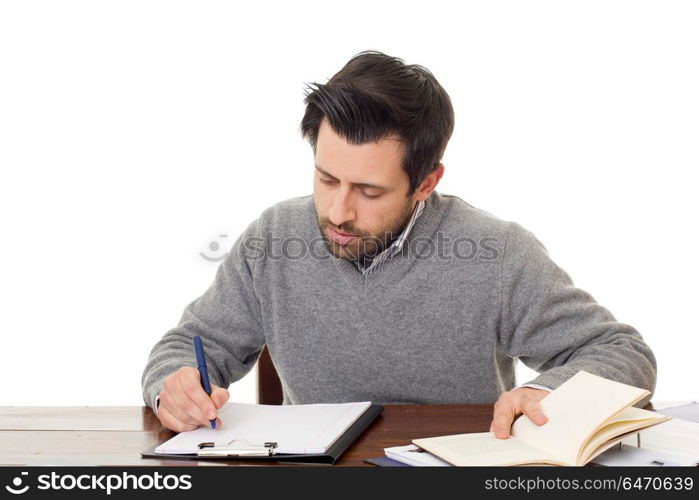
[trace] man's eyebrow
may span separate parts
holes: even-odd
[[[374,184],[366,183],[352,183],[353,186],[370,188],[382,190],[388,190],[388,188],[383,186]],[[337,180],[338,179],[326,171],[322,167],[315,165],[316,170],[317,170],[322,174]]]

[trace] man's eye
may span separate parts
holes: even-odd
[[[335,182],[335,180],[334,179],[320,178],[320,181],[324,183],[325,184],[331,184]]]
[[[362,194],[365,198],[372,199],[378,198],[382,194],[370,194],[363,192],[362,193]]]

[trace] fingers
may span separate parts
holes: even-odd
[[[165,378],[163,382],[163,388],[160,394],[160,409],[165,409],[167,413],[165,419],[172,417],[170,424],[178,428],[203,425],[210,426],[210,420],[216,419],[217,408],[225,404],[229,396],[226,389],[214,386],[216,391],[215,397],[216,401],[207,395],[201,385],[199,371],[192,367],[184,367]],[[217,418],[217,429],[220,422]],[[168,428],[175,430],[172,426]]]
[[[494,415],[491,423],[489,432],[494,432],[496,438],[505,439],[509,437],[512,424],[516,416],[524,413],[535,425],[543,425],[548,421],[536,397],[528,390],[522,390],[518,389],[502,394],[494,406]]]
[[[522,414],[523,413],[535,424],[540,426],[546,423],[548,419],[544,414],[537,400],[533,396],[525,394],[522,398],[521,403]]]
[[[195,424],[187,424],[183,422],[178,419],[166,408],[161,405],[158,410],[156,415],[163,425],[168,428],[176,432],[182,432],[194,430],[199,426]]]
[[[495,437],[501,439],[507,439],[510,434],[510,428],[514,419],[515,413],[515,408],[513,398],[506,393],[504,393],[495,404],[493,420],[491,424],[490,431],[495,433]]]
[[[183,403],[182,409],[196,421],[202,425],[208,426],[210,420],[216,418],[216,409],[211,399],[203,389],[198,381],[193,383],[185,378],[180,378],[180,391],[178,394],[180,402]]]
[[[192,410],[200,419],[202,418],[207,421],[216,418],[216,407],[210,396],[207,395],[201,385],[199,372],[187,376],[183,376],[179,378],[181,386],[183,392],[195,406]]]
[[[164,388],[160,394],[160,406],[157,414],[160,414],[161,410],[165,409],[169,413],[179,422],[189,425],[199,426],[200,422],[184,410],[183,407],[185,403],[181,401],[182,395],[176,396],[174,392]]]
[[[165,407],[161,405],[156,415],[164,426],[176,432],[182,432],[195,430],[201,426],[198,422],[190,423],[184,422],[179,419]],[[216,418],[216,429],[220,429],[222,425],[220,418]],[[206,425],[209,426],[209,422],[207,421]]]
[[[210,397],[214,404],[217,409],[221,408],[229,399],[230,395],[228,390],[224,388],[219,387],[212,384],[212,393]]]

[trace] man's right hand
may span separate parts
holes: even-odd
[[[217,412],[229,399],[229,390],[211,384],[212,391],[211,396],[207,395],[201,385],[199,372],[197,368],[191,367],[183,367],[163,379],[163,386],[159,396],[160,402],[156,415],[164,426],[176,432],[191,431],[202,425],[209,427],[212,419],[216,418],[216,429],[220,428],[221,422],[216,416]]]

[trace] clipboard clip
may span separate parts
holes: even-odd
[[[277,442],[253,443],[244,439],[234,439],[227,443],[203,442],[198,444],[197,456],[222,456],[241,457],[270,456],[274,454],[277,447]]]

